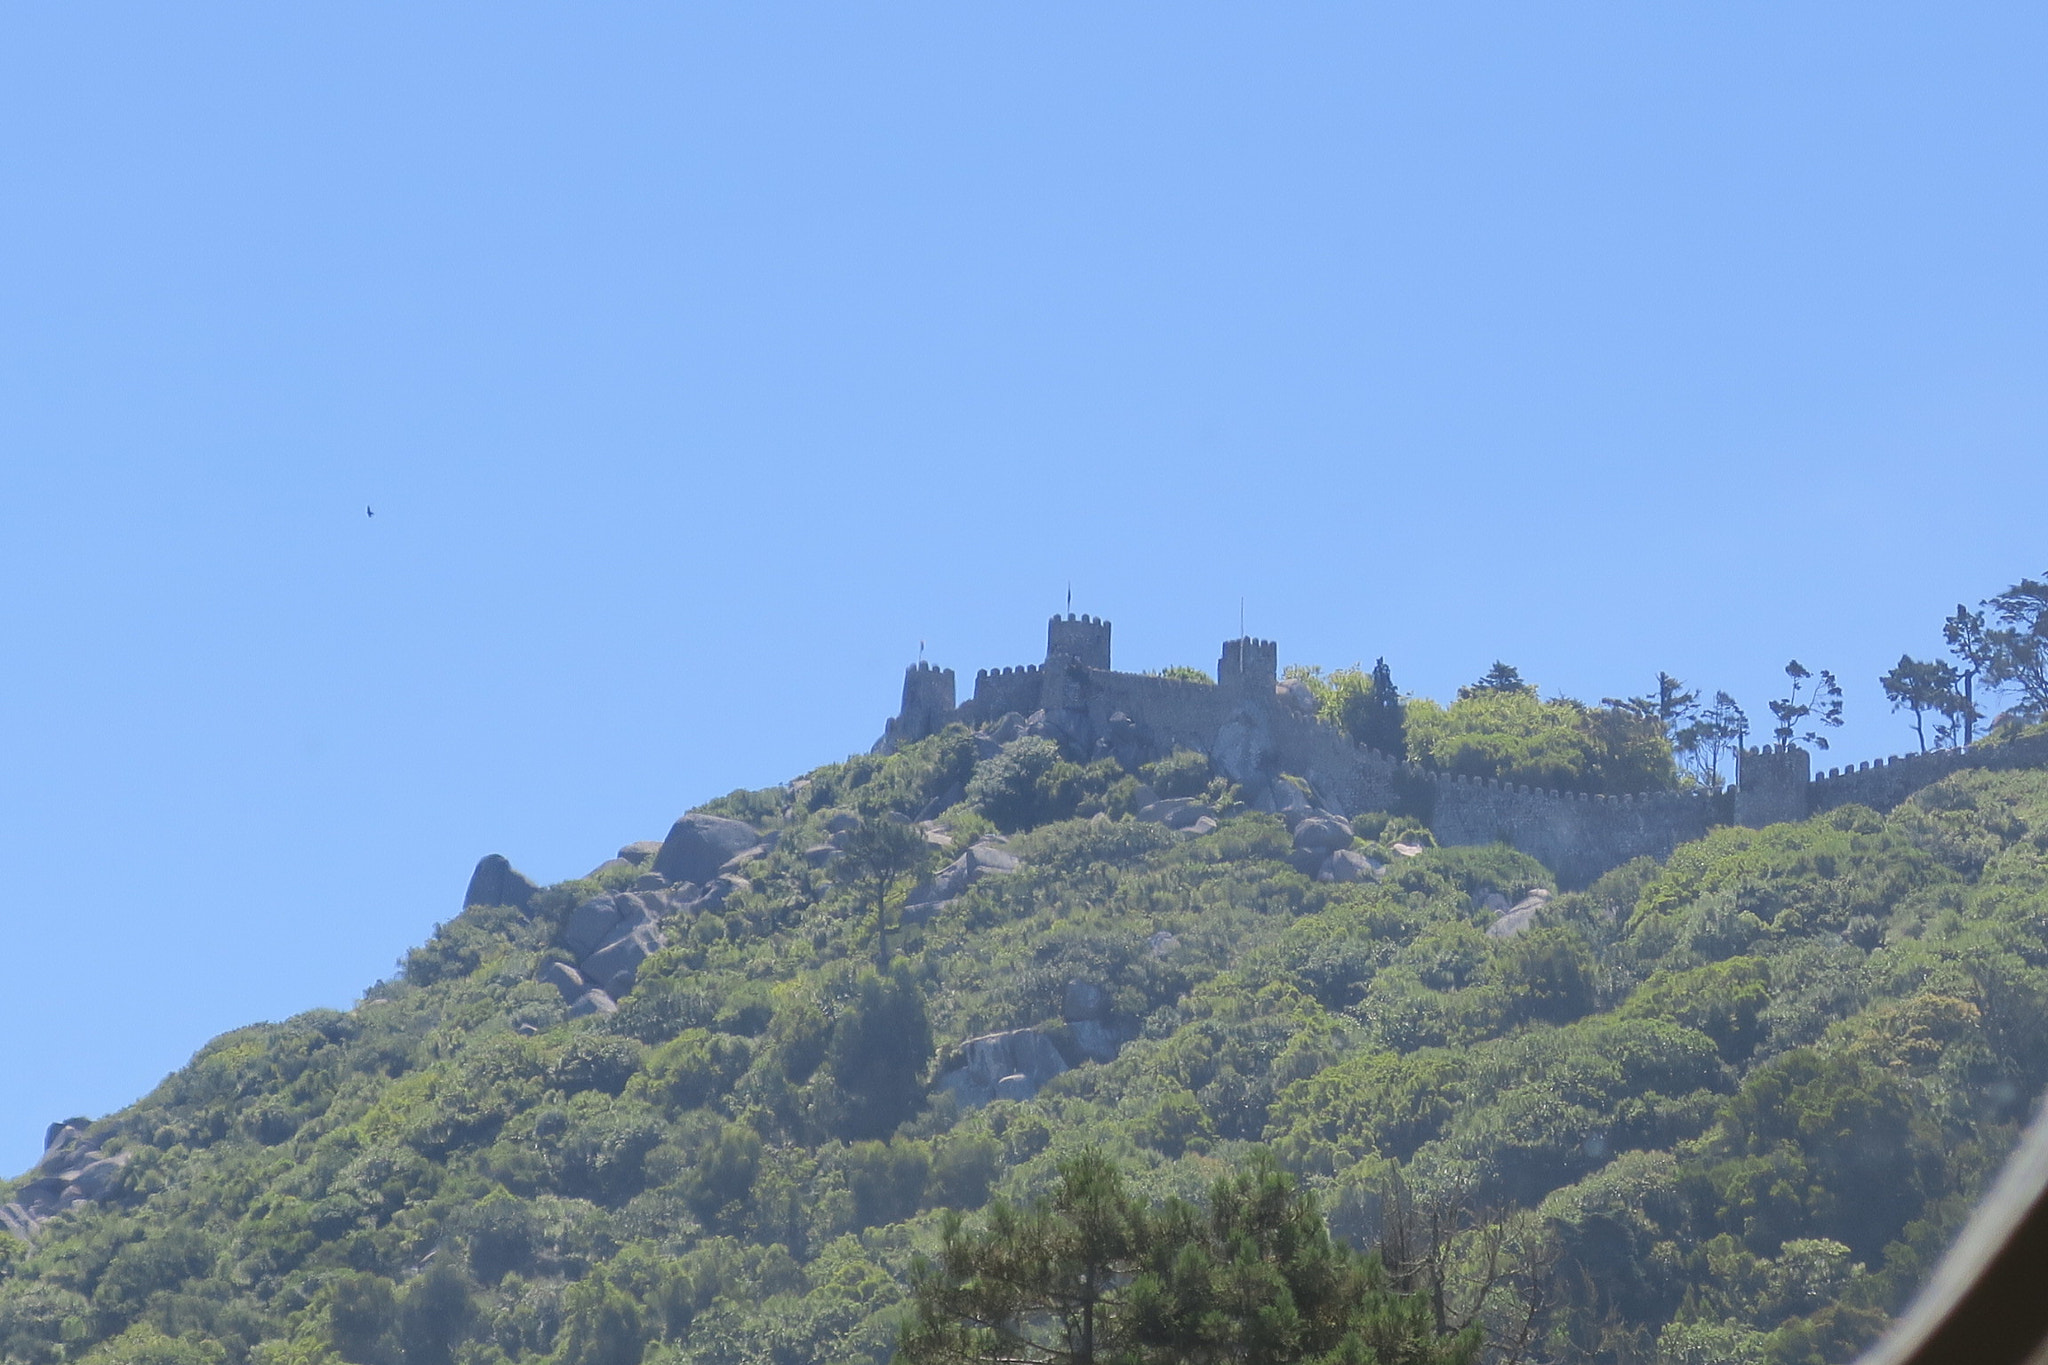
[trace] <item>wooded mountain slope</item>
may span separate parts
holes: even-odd
[[[2048,773],[1961,773],[1883,817],[1857,807],[1766,830],[1729,829],[1523,910],[1510,934],[1499,911],[1555,884],[1542,866],[1505,848],[1435,848],[1412,820],[1359,819],[1356,849],[1381,877],[1344,885],[1303,876],[1283,818],[1239,809],[1191,754],[1135,777],[1011,747],[990,757],[959,729],[707,807],[775,837],[721,900],[675,912],[617,1014],[570,1018],[561,991],[539,980],[576,905],[645,871],[625,863],[543,892],[530,908],[470,907],[348,1012],[320,1011],[223,1035],[145,1098],[83,1134],[122,1164],[99,1196],[0,1244],[0,1350],[10,1362],[433,1364],[880,1361],[891,1354],[912,1254],[933,1244],[940,1212],[1045,1190],[1061,1155],[1099,1146],[1142,1193],[1196,1197],[1261,1143],[1317,1190],[1339,1236],[1383,1249],[1396,1280],[1426,1295],[1446,1330],[1479,1323],[1502,1358],[1685,1362],[1847,1360],[1918,1284],[2009,1147],[2048,1077]],[[890,928],[890,963],[878,972],[872,900],[825,847],[827,826],[914,814],[959,785],[974,797],[940,816],[935,865],[1002,830],[1017,864]],[[968,1061],[962,1041],[1012,1028],[1039,1032],[1064,1067],[981,1105],[973,1087],[937,1083]],[[1197,798],[1216,814],[1178,830],[1132,816],[1141,796]]]

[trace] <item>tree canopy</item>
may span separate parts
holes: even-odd
[[[1265,1153],[1256,1153],[1247,1169],[1214,1181],[1205,1208],[1176,1198],[1154,1208],[1129,1193],[1120,1170],[1098,1150],[1087,1149],[1061,1161],[1053,1191],[1021,1208],[999,1201],[973,1230],[957,1214],[946,1220],[937,1257],[913,1270],[912,1310],[902,1337],[901,1356],[907,1365],[1197,1365],[1207,1362],[1460,1365],[1475,1359],[1482,1341],[1476,1329],[1441,1334],[1421,1296],[1393,1291],[1377,1257],[1360,1255],[1333,1239],[1315,1201]]]

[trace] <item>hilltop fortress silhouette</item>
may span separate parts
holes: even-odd
[[[1736,785],[1725,792],[1661,791],[1609,796],[1547,790],[1439,772],[1366,747],[1315,716],[1305,694],[1280,683],[1276,642],[1246,637],[1224,641],[1214,683],[1113,670],[1110,621],[1069,614],[1050,618],[1044,662],[977,672],[972,698],[958,702],[954,671],[920,661],[906,670],[899,714],[888,721],[877,749],[885,751],[936,733],[947,726],[998,727],[1010,715],[1085,757],[1113,757],[1129,769],[1182,748],[1201,752],[1260,809],[1278,809],[1289,797],[1275,786],[1289,776],[1307,781],[1322,805],[1344,816],[1372,810],[1410,811],[1425,819],[1441,844],[1506,843],[1544,862],[1566,886],[1580,886],[1638,856],[1662,857],[1720,823],[1761,827],[1853,803],[1887,811],[1912,793],[1961,769],[2048,766],[2048,736],[1894,757],[1813,776],[1810,755],[1798,747],[1749,750],[1740,756]]]

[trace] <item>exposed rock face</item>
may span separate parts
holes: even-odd
[[[1001,1078],[995,1085],[992,1098],[1016,1101],[1029,1100],[1035,1096],[1037,1087],[1030,1077],[1022,1073],[1017,1073]]]
[[[581,961],[580,971],[614,997],[626,994],[634,983],[639,965],[665,945],[661,935],[654,926],[642,924],[633,927],[604,945]]]
[[[1295,820],[1293,831],[1293,840],[1296,850],[1328,852],[1349,847],[1354,840],[1353,828],[1347,820],[1325,811],[1317,811]]]
[[[1306,683],[1296,678],[1281,679],[1275,686],[1275,699],[1303,717],[1314,717],[1318,710],[1318,704],[1314,695]]]
[[[1376,879],[1383,869],[1364,854],[1353,849],[1338,849],[1328,855],[1317,875],[1319,881],[1337,883],[1354,883]]]
[[[989,844],[977,844],[944,868],[911,894],[905,906],[906,913],[914,912],[927,914],[963,894],[972,884],[986,876],[1007,874],[1019,868],[1020,860],[1000,847]]]
[[[79,1205],[105,1197],[112,1190],[130,1158],[128,1154],[103,1155],[98,1144],[73,1125],[52,1123],[46,1134],[46,1151],[28,1181],[16,1191],[16,1200],[0,1208],[0,1227],[24,1240],[42,1221]]]
[[[1117,1018],[1113,996],[1107,989],[1094,982],[1076,979],[1069,982],[1063,994],[1062,1014],[1072,1046],[1088,1060],[1105,1063],[1114,1059],[1124,1043],[1136,1036],[1138,1030],[1134,1021]]]
[[[1157,800],[1141,807],[1136,812],[1136,819],[1163,824],[1172,829],[1184,829],[1204,818],[1214,819],[1215,811],[1197,798],[1188,797]]]
[[[541,968],[535,978],[543,983],[554,985],[560,993],[565,1004],[572,1004],[589,989],[589,985],[577,969],[559,961],[550,961]]]
[[[655,858],[653,869],[671,881],[709,882],[717,876],[722,866],[738,854],[761,843],[760,837],[752,827],[740,821],[702,814],[689,814],[676,821]]]
[[[570,1017],[581,1017],[598,1014],[612,1014],[617,1012],[618,1006],[611,996],[601,989],[591,989],[583,994],[571,1004],[569,1011]]]
[[[661,842],[649,840],[630,843],[620,848],[616,856],[636,866],[650,866],[662,847]]]
[[[747,864],[766,856],[770,850],[770,844],[760,843],[742,850],[725,861],[718,869],[720,876],[737,872]]]
[[[1074,1047],[1087,1059],[1099,1063],[1106,1063],[1115,1059],[1124,1044],[1137,1035],[1135,1024],[1112,1020],[1084,1020],[1069,1025],[1068,1033]]]
[[[539,888],[523,875],[515,870],[504,856],[491,853],[478,861],[466,890],[463,905],[509,905],[523,910],[528,909]]]
[[[570,911],[559,941],[579,959],[576,968],[553,962],[542,967],[536,978],[554,984],[575,1013],[611,1012],[617,998],[632,989],[639,965],[666,945],[658,922],[680,888],[644,894],[629,892],[591,897]],[[591,1001],[590,994],[606,997],[601,1001]]]
[[[1485,930],[1487,934],[1494,937],[1511,937],[1529,927],[1537,914],[1549,901],[1550,891],[1538,887],[1513,906],[1501,911],[1498,919]]]
[[[940,1076],[938,1084],[952,1091],[964,1105],[982,1105],[996,1098],[1029,1099],[1045,1082],[1069,1069],[1050,1039],[1035,1030],[1022,1029],[989,1034],[962,1042],[950,1060],[954,1064]]]
[[[562,935],[564,945],[580,959],[593,952],[610,938],[619,925],[620,916],[617,898],[611,895],[601,895],[582,902],[571,912]]]
[[[1232,715],[1218,730],[1210,755],[1215,767],[1231,780],[1249,787],[1262,784],[1275,765],[1273,739],[1266,715],[1261,712],[1246,710]]]

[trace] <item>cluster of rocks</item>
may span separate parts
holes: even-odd
[[[676,821],[665,840],[632,842],[592,872],[592,876],[635,867],[644,869],[625,890],[589,897],[574,907],[564,922],[558,942],[574,956],[573,962],[550,960],[537,971],[537,979],[557,987],[573,1016],[615,1013],[618,999],[632,988],[641,964],[666,945],[661,920],[684,910],[717,905],[746,882],[743,867],[774,848],[775,835],[763,836],[746,822],[703,814],[689,814]],[[480,859],[465,893],[465,905],[505,905],[529,911],[540,889],[499,854]]]
[[[69,1123],[53,1123],[47,1131],[45,1153],[28,1180],[16,1193],[15,1201],[0,1207],[0,1227],[25,1240],[36,1226],[56,1214],[105,1196],[114,1186],[130,1157],[125,1153],[108,1156],[79,1128]]]
[[[1355,830],[1348,819],[1313,802],[1303,790],[1284,777],[1273,782],[1269,797],[1275,810],[1287,824],[1294,847],[1294,866],[1322,882],[1352,883],[1380,879],[1386,868],[1355,847]]]
[[[1001,835],[988,834],[912,890],[905,902],[904,916],[913,922],[926,919],[963,894],[971,886],[986,876],[1013,873],[1021,861],[1003,847],[1009,841]],[[827,866],[838,857],[866,821],[853,811],[836,811],[820,824],[826,840],[803,849],[806,860],[815,866]],[[964,789],[955,794],[947,793],[927,804],[925,815],[913,822],[931,845],[949,849],[955,840],[951,827],[932,818],[935,808],[940,812],[964,800]],[[883,818],[904,819],[899,814]]]
[[[940,1087],[953,1093],[964,1106],[978,1106],[996,1099],[1027,1100],[1035,1096],[1045,1082],[1069,1069],[1051,1038],[1036,1029],[1018,1029],[993,1033],[966,1040],[958,1046],[938,1080]]]
[[[557,987],[573,1016],[616,1012],[618,999],[632,989],[640,964],[667,944],[658,923],[666,907],[661,891],[608,893],[587,899],[573,909],[564,924],[560,942],[577,958],[575,966],[557,960],[549,961],[539,970],[537,979]]]
[[[738,869],[772,851],[776,841],[775,835],[763,836],[744,821],[702,814],[687,814],[676,821],[653,859],[651,873],[662,878],[665,885],[695,884],[703,895],[725,895],[745,880]],[[714,885],[723,881],[723,891]]]
[[[1217,812],[1201,799],[1192,797],[1158,798],[1149,787],[1140,786],[1136,795],[1135,818],[1145,822],[1157,823],[1192,837],[1212,832],[1219,824]]]
[[[1049,1081],[1082,1061],[1107,1062],[1114,1059],[1124,1044],[1137,1034],[1134,1022],[1117,1016],[1111,994],[1097,983],[1074,979],[1064,990],[1060,1037],[1039,1029],[1012,1029],[971,1038],[958,1045],[943,1064],[937,1084],[967,1106],[978,1106],[998,1099],[1029,1100]],[[1064,1055],[1060,1043],[1066,1042],[1069,1052]]]
[[[1538,912],[1546,906],[1551,896],[1549,889],[1537,888],[1530,891],[1516,903],[1510,905],[1506,896],[1495,891],[1484,898],[1484,907],[1496,914],[1497,918],[1485,931],[1489,936],[1501,938],[1511,937],[1528,928]]]

